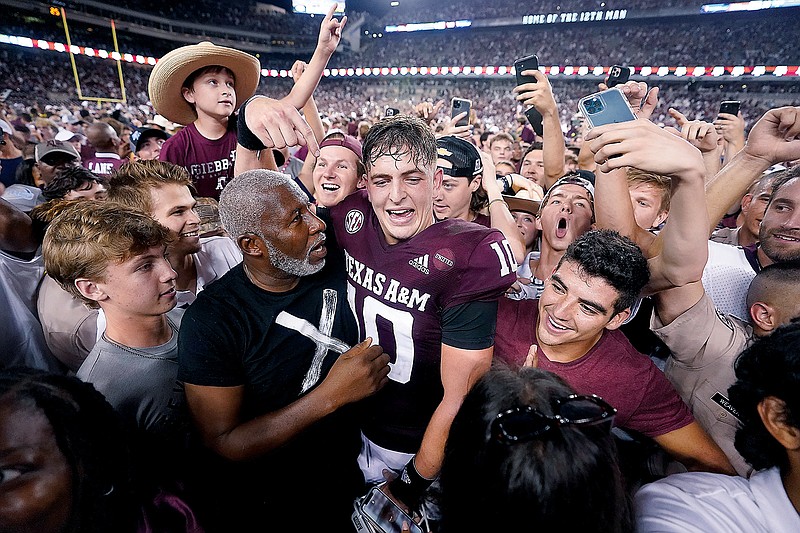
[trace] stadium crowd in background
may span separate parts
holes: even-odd
[[[382,36],[365,42],[358,53],[344,43],[347,29],[397,22],[388,15],[355,12],[314,18],[268,10],[246,1],[221,11],[216,0],[193,2],[121,2],[130,23],[140,12],[174,21],[292,36],[314,51],[295,55],[290,46],[270,58],[286,77],[262,76],[267,60],[240,48],[125,36],[120,43],[162,56],[155,68],[80,56],[74,66],[84,95],[104,95],[99,101],[79,100],[64,54],[0,44],[0,338],[0,532],[227,532],[261,522],[283,529],[361,531],[379,494],[403,511],[396,526],[433,533],[504,529],[530,519],[549,530],[800,532],[800,445],[797,348],[800,305],[800,91],[797,84],[773,79],[708,81],[641,75],[614,87],[626,119],[592,125],[593,112],[578,109],[587,94],[609,95],[606,75],[585,80],[546,69],[520,72],[537,81],[518,84],[510,77],[325,77],[326,67],[508,64],[534,50],[542,65],[792,65],[800,53],[774,26],[777,16],[747,16],[722,27],[703,19],[687,34],[682,18],[654,26],[647,22]],[[390,14],[407,22],[463,18],[465,2],[448,2],[421,13],[404,7]],[[53,24],[16,15],[0,32],[57,39]],[[469,2],[473,20],[520,16],[519,2],[500,0],[489,5]],[[75,37],[95,46],[109,45],[86,24],[75,23]],[[469,99],[471,110],[458,116],[448,106],[453,97]],[[800,30],[798,9],[786,10],[785,31]],[[300,517],[286,512],[302,495],[309,506]],[[637,9],[659,9],[660,1],[636,0]],[[537,0],[525,9],[548,11],[554,4]],[[525,117],[532,106],[544,117],[539,125]],[[725,99],[739,102],[733,113],[719,110]],[[695,8],[701,3],[687,0],[670,8]],[[616,0],[592,8],[625,8]],[[100,8],[81,4],[84,17]]]

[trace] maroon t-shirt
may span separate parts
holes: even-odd
[[[83,161],[83,166],[95,175],[102,176],[109,176],[127,161],[122,159],[116,154],[101,152],[96,152],[94,157]]]
[[[597,394],[617,409],[616,426],[635,431],[652,438],[682,428],[695,420],[689,409],[664,375],[647,356],[635,350],[622,332],[618,330],[605,330],[600,339],[585,356],[568,363],[550,361],[540,350],[538,360],[538,367],[556,373],[566,380],[579,394]],[[536,333],[539,300],[512,300],[502,297],[499,303],[494,355],[497,360],[516,368],[523,364],[532,344],[538,344]]]
[[[228,130],[220,139],[212,140],[205,138],[192,123],[184,128],[165,142],[162,147],[159,159],[182,166],[187,169],[190,175],[198,196],[219,199],[219,195],[226,184],[233,177],[235,154],[237,144],[236,131]]]

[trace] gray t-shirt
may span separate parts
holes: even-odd
[[[183,387],[176,379],[178,368],[177,352],[178,326],[170,315],[168,321],[172,330],[172,336],[168,342],[159,346],[147,348],[130,348],[114,342],[103,335],[81,365],[76,374],[79,379],[93,384],[126,421],[146,433],[159,436],[169,440],[176,439],[181,440],[188,427],[188,420]]]

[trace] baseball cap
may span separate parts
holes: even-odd
[[[526,212],[535,215],[538,213],[541,203],[540,201],[512,195],[503,195],[503,199],[506,203],[508,205],[509,211],[517,211]]]
[[[337,132],[329,132],[323,139],[319,146],[320,149],[329,146],[341,146],[350,150],[356,154],[359,160],[363,159],[362,150],[362,145],[360,141],[353,136],[345,134],[339,131]]]
[[[563,185],[578,185],[584,188],[589,194],[589,198],[591,202],[592,212],[594,215],[594,173],[583,170],[578,170],[565,175],[556,181],[547,191],[540,205],[546,205],[550,195],[554,190]],[[590,181],[589,177],[593,178]]]
[[[162,128],[167,129],[172,127],[172,123],[163,116],[157,113],[153,118],[148,120],[147,124],[158,126]]]
[[[56,134],[55,139],[56,141],[67,142],[77,139],[82,139],[83,135],[69,131],[70,130],[60,129],[58,133]]]
[[[131,150],[135,153],[139,151],[141,144],[148,139],[153,137],[165,140],[169,139],[171,135],[164,131],[156,128],[139,127],[130,136],[130,142]]]
[[[45,158],[50,158],[53,156],[68,156],[74,159],[79,159],[79,154],[71,144],[62,141],[52,140],[36,144],[34,152],[36,162],[42,161]]]
[[[451,168],[440,167],[446,175],[454,177],[472,177],[477,175],[483,171],[482,163],[479,152],[474,145],[463,139],[453,136],[444,136],[437,139],[437,157],[443,159],[451,164]]]
[[[0,120],[0,131],[11,136],[13,136],[14,132],[14,130],[9,123],[4,120]]]

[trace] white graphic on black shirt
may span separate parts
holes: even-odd
[[[306,320],[295,316],[283,311],[276,317],[276,323],[299,333],[314,342],[316,346],[314,356],[311,364],[302,383],[301,392],[309,390],[321,377],[322,364],[326,355],[329,350],[340,354],[350,349],[350,346],[336,338],[330,336],[333,328],[337,303],[337,292],[332,289],[323,289],[323,301],[319,329]]]

